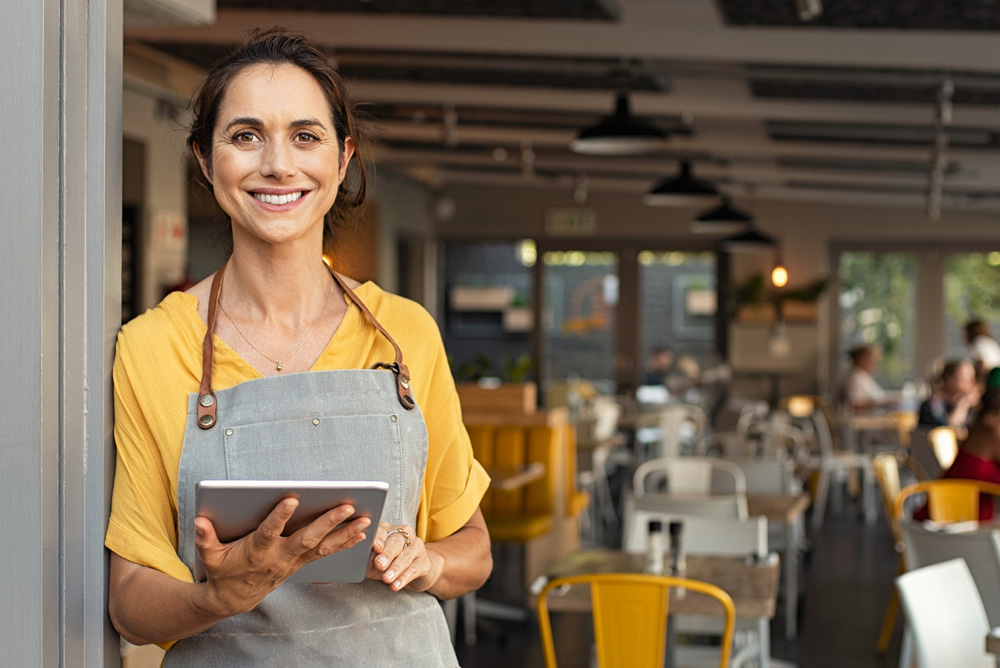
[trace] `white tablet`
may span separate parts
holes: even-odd
[[[289,535],[335,507],[348,503],[354,506],[356,513],[345,522],[364,516],[371,518],[371,525],[365,532],[365,540],[347,549],[306,564],[288,578],[288,582],[359,582],[364,579],[375,534],[380,520],[388,486],[386,482],[376,481],[204,480],[197,483],[195,496],[196,516],[203,516],[211,520],[221,543],[233,541],[252,533],[282,499],[293,496],[299,499],[299,506],[287,524],[284,535]],[[195,551],[195,579],[202,582],[207,577]]]

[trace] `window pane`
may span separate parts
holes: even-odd
[[[943,278],[945,313],[945,357],[949,359],[969,357],[969,350],[964,338],[964,326],[969,320],[978,319],[987,323],[994,338],[1000,333],[1000,251],[953,254],[946,258]]]
[[[702,370],[716,361],[715,348],[715,319],[717,300],[714,252],[669,252],[645,250],[638,254],[640,292],[639,315],[641,319],[640,340],[640,353],[642,361],[649,361],[655,350],[665,348],[672,352],[674,368],[679,372],[691,360]],[[655,374],[643,374],[639,382],[651,381]],[[673,373],[678,386],[683,385],[679,373]]]
[[[618,297],[617,259],[613,252],[547,251],[543,258],[545,265],[545,348],[548,358],[549,379],[555,382],[578,378],[590,381],[599,391],[613,393],[617,387],[614,378],[614,350]]]
[[[844,252],[839,261],[841,327],[839,341],[842,372],[847,368],[847,351],[860,344],[874,344],[882,347],[883,359],[875,375],[876,379],[883,387],[900,389],[905,382],[914,379],[915,353],[915,304],[917,269],[917,260],[915,254],[907,253]]]
[[[471,381],[486,377],[497,377],[505,381],[526,379],[516,377],[523,369],[531,348],[530,334],[533,324],[531,317],[532,275],[533,258],[525,254],[525,249],[534,247],[531,242],[446,243],[444,268],[445,314],[444,343],[457,381]]]

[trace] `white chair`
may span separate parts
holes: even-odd
[[[801,492],[801,485],[795,476],[794,463],[791,459],[765,459],[741,457],[728,457],[723,460],[738,467],[744,475],[747,494],[795,494]]]
[[[871,455],[835,448],[831,429],[824,410],[817,399],[803,395],[796,395],[783,401],[788,415],[794,423],[803,427],[815,439],[816,451],[804,463],[807,469],[817,472],[818,478],[813,508],[812,525],[817,528],[823,523],[831,487],[835,479],[839,481],[852,471],[861,474],[862,502],[866,520],[870,525],[877,518],[877,508],[874,490],[875,486]]]
[[[982,599],[967,565],[962,559],[955,559],[907,572],[896,579],[896,585],[912,634],[918,668],[996,668],[996,659],[985,652],[985,639],[990,630]]]
[[[745,520],[748,516],[746,494],[727,494],[686,496],[660,493],[647,493],[642,496],[637,497],[631,494],[626,495],[624,505],[627,512],[630,503],[640,507],[681,515],[692,515]]]
[[[633,491],[636,496],[641,496],[648,491],[658,491],[658,484],[666,478],[666,493],[672,495],[695,495],[708,496],[718,492],[740,495],[746,495],[746,482],[745,477],[739,467],[725,460],[713,457],[666,457],[643,462],[636,470],[633,477]]]
[[[916,522],[905,521],[900,524],[906,549],[904,553],[907,571],[957,558],[964,559],[979,590],[991,627],[1000,625],[1000,530],[979,530],[967,533],[950,533],[932,530]]]
[[[768,552],[767,520],[764,516],[745,519],[693,515],[662,509],[636,499],[627,499],[622,544],[624,552],[644,553],[648,546],[648,525],[651,520],[661,521],[666,528],[671,521],[680,521],[684,524],[683,537],[683,547],[688,554],[727,556],[743,556],[752,555],[764,558]]]
[[[690,453],[690,449],[698,440],[707,427],[707,417],[705,412],[701,407],[691,404],[669,404],[660,411],[659,422],[659,439],[654,445],[655,450],[654,456],[660,458]]]
[[[648,495],[642,498],[626,500],[623,539],[623,551],[644,554],[648,545],[648,525],[650,520],[657,520],[667,527],[671,521],[681,521],[683,525],[683,547],[687,555],[703,555],[765,558],[768,554],[767,521],[765,517],[744,518],[699,516],[675,512],[648,506],[650,497],[663,495]],[[737,628],[741,631],[731,666],[739,666],[748,661],[756,660],[758,666],[769,654],[769,622],[765,617],[753,622],[737,620]],[[719,618],[685,615],[674,620],[677,632],[697,634],[717,634],[721,628]],[[693,656],[678,660],[678,665],[700,665],[697,650],[692,650]]]

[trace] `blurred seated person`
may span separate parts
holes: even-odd
[[[674,355],[671,349],[663,346],[657,346],[652,352],[647,362],[643,375],[641,384],[645,386],[662,385],[666,385],[667,376],[673,368],[674,364]]]
[[[840,395],[842,402],[854,412],[864,412],[885,404],[887,400],[887,394],[875,379],[873,375],[881,360],[881,349],[873,345],[862,345],[852,348],[848,353],[851,364],[850,368],[842,384]]]
[[[974,319],[967,323],[964,330],[966,343],[970,346],[970,355],[976,371],[977,378],[983,379],[990,370],[996,367],[1000,367],[1000,344],[992,337],[988,325],[982,320]]]
[[[968,437],[961,443],[956,457],[952,465],[942,476],[943,478],[980,480],[1000,484],[1000,368],[994,368],[987,378],[986,387],[969,428]],[[992,520],[994,512],[993,497],[982,495],[980,501],[980,521]],[[926,507],[919,510],[914,517],[919,520],[927,519]]]
[[[980,398],[980,392],[977,384],[975,368],[970,360],[952,360],[945,364],[936,383],[933,394],[920,405],[917,424],[927,426],[967,427],[971,421],[974,409]]]

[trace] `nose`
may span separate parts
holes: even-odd
[[[279,141],[267,141],[263,150],[260,168],[263,175],[278,178],[282,178],[293,174],[296,170],[293,149],[287,142]]]

